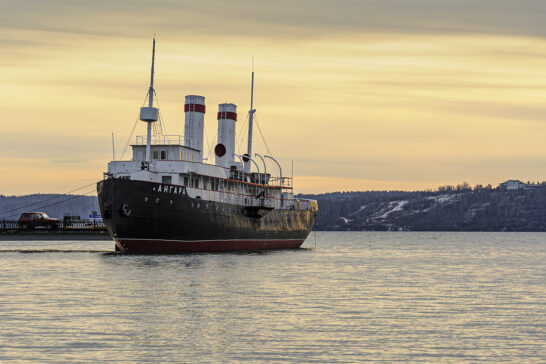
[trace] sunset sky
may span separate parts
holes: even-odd
[[[542,0],[291,0],[263,1],[97,0],[3,0],[0,16],[0,91],[2,126],[0,137],[0,194],[62,193],[99,180],[112,156],[111,136],[114,132],[117,159],[127,141],[148,87],[153,34],[157,36],[156,89],[167,134],[183,134],[184,95],[195,94],[206,96],[206,155],[215,136],[217,104],[231,101],[238,105],[238,129],[242,129],[249,106],[251,63],[254,56],[256,77],[255,98],[257,120],[273,155],[281,161],[287,174],[293,159],[296,192],[311,193],[352,190],[423,189],[464,182],[495,185],[508,179],[546,180],[546,2]],[[255,132],[255,151],[265,151],[259,132]],[[139,122],[134,135],[145,135],[145,123]]]

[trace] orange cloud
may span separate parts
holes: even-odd
[[[250,60],[255,55],[257,120],[273,153],[288,167],[295,159],[297,192],[315,192],[354,189],[422,189],[450,183],[496,183],[508,178],[545,179],[541,172],[546,156],[542,141],[546,131],[546,76],[543,71],[546,40],[525,35],[409,32],[350,30],[335,26],[335,31],[309,34],[316,26],[309,24],[308,32],[296,30],[290,38],[290,21],[285,24],[282,32],[249,36],[240,30],[226,32],[212,21],[221,15],[214,12],[204,17],[209,31],[188,36],[189,28],[179,30],[157,23],[158,41],[156,85],[165,126],[169,134],[183,133],[183,95],[204,94],[208,108],[206,124],[209,151],[216,131],[215,105],[228,101],[239,105],[238,131],[244,133],[244,116],[249,106]],[[113,25],[112,35],[91,31],[92,15],[103,14],[97,8],[82,20],[82,31],[75,20],[60,21],[58,30],[47,16],[31,15],[41,26],[6,26],[0,41],[7,48],[0,62],[0,97],[3,101],[3,120],[0,147],[6,177],[0,183],[1,193],[62,192],[99,178],[111,157],[110,133],[115,132],[118,155],[128,139],[147,88],[150,63],[151,30],[147,35],[129,36],[135,12]],[[266,150],[257,132],[255,151]],[[144,134],[144,123],[137,123],[136,134]],[[169,7],[164,4],[160,11],[166,18]],[[68,6],[63,2],[54,2],[53,8]],[[66,11],[78,13],[80,8],[70,6]]]

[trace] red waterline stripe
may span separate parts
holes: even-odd
[[[123,252],[130,253],[170,253],[193,252],[230,251],[276,249],[295,249],[300,247],[304,241],[303,239],[274,239],[270,240],[264,239],[250,240],[211,240],[189,241],[173,240],[151,239],[116,239],[116,243]]]

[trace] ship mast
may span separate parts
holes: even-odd
[[[149,103],[148,107],[153,107],[153,98],[154,90],[153,86],[154,80],[154,73],[155,53],[155,37],[154,35],[153,42],[152,60],[151,69],[151,77],[149,91],[148,90],[149,96]]]
[[[148,107],[141,107],[140,112],[140,120],[147,122],[147,133],[146,154],[145,158],[147,163],[151,162],[150,161],[151,147],[151,141],[152,123],[158,120],[159,109],[154,107],[153,106],[153,96],[155,91],[153,87],[154,79],[155,48],[155,35],[153,41],[152,61],[151,70],[151,75],[150,86],[148,92]]]
[[[254,71],[252,71],[251,88],[251,98],[249,114],[248,140],[248,144],[247,153],[243,158],[245,162],[244,169],[245,173],[250,173],[252,153],[252,146],[253,124],[253,116],[256,111],[253,107],[253,100],[254,78]]]

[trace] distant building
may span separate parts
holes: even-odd
[[[508,191],[513,190],[520,190],[525,189],[529,187],[529,185],[518,180],[509,180],[505,182],[500,184],[499,185],[499,189]]]

